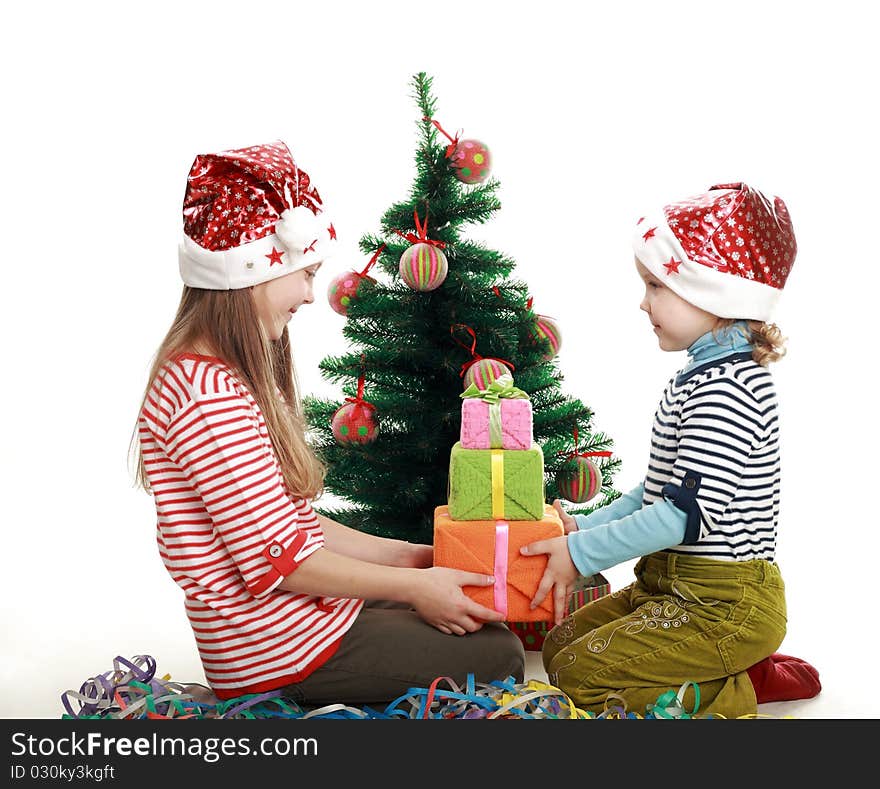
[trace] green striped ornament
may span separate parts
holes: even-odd
[[[562,341],[561,330],[556,320],[548,316],[542,315],[537,315],[532,328],[532,334],[536,341],[544,347],[546,343],[549,346],[542,358],[542,361],[548,361],[558,354]]]
[[[434,290],[444,282],[448,272],[448,262],[442,250],[433,245],[425,243],[415,243],[405,250],[400,260],[399,272],[403,280],[411,289],[422,292]]]
[[[504,375],[513,375],[509,367],[497,359],[491,358],[483,358],[472,363],[467,369],[464,376],[464,388],[467,389],[471,384],[475,384],[479,390],[486,390],[492,382]]]

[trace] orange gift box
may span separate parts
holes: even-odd
[[[539,520],[518,521],[492,520],[455,521],[450,518],[447,505],[435,508],[434,525],[434,565],[447,567],[494,576],[496,580],[495,586],[478,587],[466,585],[462,590],[476,602],[500,612],[510,621],[553,621],[553,603],[551,593],[532,611],[530,604],[542,577],[547,563],[547,555],[523,556],[518,552],[522,546],[540,540],[562,536],[564,531],[560,517],[551,505],[545,505],[543,518]]]

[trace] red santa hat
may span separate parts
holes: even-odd
[[[183,206],[184,233],[179,248],[179,266],[182,279],[187,286],[216,290],[239,289],[252,286],[296,271],[325,259],[335,246],[336,231],[324,212],[322,202],[307,173],[296,166],[286,145],[277,139],[272,143],[196,156],[188,176]]]
[[[795,259],[797,247],[789,213],[782,199],[774,196],[768,197],[743,183],[713,185],[709,191],[665,206],[660,211],[645,215],[638,220],[633,237],[633,247],[637,258],[655,277],[688,302],[719,317],[766,321],[770,319]]]

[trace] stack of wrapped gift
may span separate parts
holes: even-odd
[[[532,408],[527,394],[515,387],[511,375],[503,375],[482,390],[472,383],[463,393],[460,440],[453,446],[450,457],[448,503],[435,509],[434,534],[434,564],[495,576],[494,587],[464,587],[464,591],[474,600],[505,615],[508,622],[527,647],[526,636],[534,643],[534,634],[517,629],[521,623],[542,623],[542,634],[553,619],[553,602],[550,594],[534,609],[529,608],[547,563],[546,555],[525,557],[519,554],[520,547],[535,541],[564,535],[560,516],[544,499],[544,460],[541,448],[533,441]]]

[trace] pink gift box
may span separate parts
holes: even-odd
[[[504,398],[499,402],[501,421],[501,442],[496,445],[490,442],[490,404],[481,399],[469,398],[462,401],[462,412],[460,439],[462,447],[468,449],[492,449],[525,450],[532,448],[533,439],[532,407],[529,399],[519,398]]]

